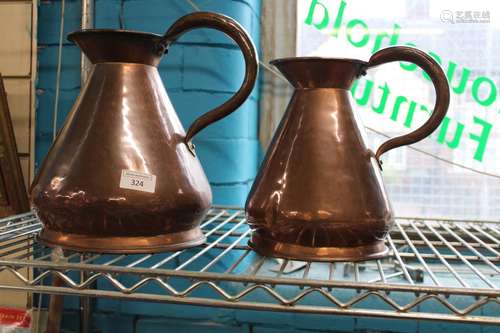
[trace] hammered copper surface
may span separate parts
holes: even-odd
[[[31,195],[32,204],[44,226],[40,238],[48,244],[71,249],[102,252],[150,252],[176,249],[200,245],[205,239],[198,225],[210,207],[212,197],[209,184],[190,142],[191,138],[203,128],[235,111],[251,93],[257,74],[257,55],[252,42],[242,27],[230,18],[215,13],[197,12],[183,17],[173,24],[163,37],[153,34],[112,30],[87,30],[70,34],[69,39],[75,42],[95,65],[90,77],[47,156],[35,180]],[[223,31],[239,45],[245,58],[246,71],[242,86],[236,94],[224,104],[198,118],[189,129],[186,135],[166,92],[156,66],[172,42],[185,32],[197,27],[206,27]],[[120,187],[122,169],[156,175],[156,185],[153,193]]]
[[[388,252],[383,241],[393,223],[393,212],[383,183],[379,158],[384,152],[397,147],[419,141],[431,134],[439,125],[446,113],[449,102],[449,87],[443,71],[435,61],[423,52],[410,47],[391,47],[375,53],[368,62],[346,59],[306,58],[289,58],[272,61],[296,89],[290,103],[269,147],[246,203],[246,214],[252,230],[250,245],[257,251],[265,255],[302,260],[333,261],[356,261],[384,257]],[[408,134],[388,140],[375,153],[367,147],[362,124],[351,107],[350,88],[355,79],[364,74],[368,68],[392,61],[408,61],[416,63],[429,74],[436,90],[436,105],[430,118],[418,129]]]

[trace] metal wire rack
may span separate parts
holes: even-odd
[[[500,325],[500,224],[495,222],[475,221],[457,221],[440,219],[399,218],[386,241],[391,250],[390,256],[383,260],[337,263],[301,262],[263,257],[252,251],[246,244],[250,232],[241,209],[226,207],[215,207],[209,212],[202,226],[208,240],[203,246],[176,252],[153,254],[131,255],[83,253],[49,249],[36,240],[42,223],[31,212],[0,220],[0,272],[11,275],[13,283],[0,283],[0,289],[16,290],[47,294],[105,297],[148,301],[272,311],[434,320],[481,323]],[[24,268],[30,268],[33,273],[29,278],[19,272]],[[53,285],[50,281],[54,276],[61,282]]]

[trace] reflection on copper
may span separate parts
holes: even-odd
[[[443,71],[435,61],[423,52],[410,47],[393,47],[374,53],[369,62],[347,59],[332,59],[304,57],[280,59],[272,62],[294,86],[295,90],[284,116],[272,140],[246,203],[246,213],[248,222],[252,228],[251,247],[263,255],[302,260],[334,261],[351,260],[363,260],[384,257],[388,252],[383,240],[393,223],[393,212],[382,179],[380,157],[384,152],[397,147],[417,142],[428,136],[438,127],[446,113],[449,103],[449,87]],[[408,134],[388,140],[374,153],[366,146],[364,129],[351,107],[350,88],[353,82],[369,68],[392,61],[407,61],[416,63],[428,73],[436,89],[436,105],[430,119],[418,129]]]
[[[145,157],[141,154],[140,141],[134,137],[134,133],[131,127],[132,127],[131,120],[134,121],[135,119],[133,117],[129,118],[130,108],[128,101],[128,91],[127,86],[123,86],[122,93],[122,105],[121,109],[122,119],[122,124],[123,128],[122,131],[124,135],[122,139],[124,142],[124,148],[129,147],[131,148],[124,151],[130,151],[129,157],[126,162],[127,168],[129,170],[136,170],[144,172],[148,174],[153,174],[148,167]],[[124,71],[127,72],[128,65],[124,65]],[[140,165],[133,162],[139,162],[140,160]],[[136,104],[134,107],[138,107]]]

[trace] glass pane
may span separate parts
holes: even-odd
[[[340,1],[314,0],[298,0],[297,15],[297,56],[341,57],[356,58],[367,61],[373,52],[392,45],[411,45],[425,51],[441,64],[448,78],[451,90],[451,102],[447,116],[440,127],[428,138],[412,146],[392,150],[382,157],[384,164],[384,179],[397,216],[442,216],[463,218],[494,219],[500,216],[500,136],[497,123],[500,116],[498,85],[500,81],[500,44],[497,37],[500,33],[500,16],[492,14],[500,12],[500,2],[478,0],[473,2],[460,0],[434,1],[399,0],[365,1],[346,0]],[[367,130],[368,145],[374,150],[389,137],[397,136],[417,128],[427,119],[434,106],[435,96],[433,85],[421,70],[412,64],[395,62],[371,69],[353,85],[353,107],[360,115]]]

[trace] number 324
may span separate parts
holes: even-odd
[[[134,186],[138,186],[142,187],[144,186],[144,182],[143,180],[131,179],[131,185]]]

